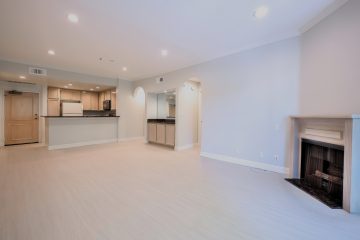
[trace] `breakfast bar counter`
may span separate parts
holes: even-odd
[[[118,126],[119,116],[44,116],[46,125],[45,130],[46,141],[49,150],[67,148],[90,145],[108,143],[113,142],[117,142],[118,136]]]

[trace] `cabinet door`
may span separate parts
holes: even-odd
[[[112,110],[116,110],[116,91],[115,88],[112,92],[111,90],[111,108]]]
[[[148,123],[148,134],[147,138],[148,136],[148,141],[151,142],[156,142],[156,129],[157,127],[155,123]]]
[[[109,90],[104,93],[105,94],[104,99],[105,100],[111,100],[111,90]]]
[[[50,116],[60,116],[60,101],[57,99],[48,99],[47,106],[47,115]]]
[[[175,146],[175,124],[166,124],[165,128],[166,136],[166,145],[173,146]]]
[[[59,88],[49,87],[48,90],[48,98],[55,99],[59,99],[60,97],[60,90]]]
[[[157,124],[156,129],[156,142],[160,144],[164,144],[166,143],[165,138],[166,140],[165,129],[165,124]]]
[[[82,92],[84,93],[81,93],[81,99],[83,106],[83,110],[91,110],[91,93],[86,92]]]
[[[103,110],[103,102],[105,99],[104,100],[105,95],[104,97],[104,92],[100,92],[99,95],[99,99],[98,103],[99,107],[99,110]]]
[[[70,90],[62,89],[60,91],[60,96],[61,100],[71,100],[71,94]]]
[[[92,94],[91,92],[91,110],[99,110],[99,96],[97,92],[93,92]]]
[[[81,92],[76,90],[71,90],[71,99],[69,100],[80,101],[81,101]]]

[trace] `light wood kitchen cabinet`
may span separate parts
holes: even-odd
[[[92,92],[90,95],[91,101],[90,99],[91,104],[90,109],[93,110],[99,110],[99,94],[96,92]]]
[[[163,144],[167,143],[166,142],[165,139],[166,141],[165,124],[157,124],[156,129],[156,143]]]
[[[111,90],[108,90],[104,92],[104,100],[111,100]]]
[[[155,123],[148,123],[148,141],[151,142],[156,142],[156,138],[157,132],[156,127],[157,129],[157,124]]]
[[[82,92],[81,95],[81,100],[83,105],[83,109],[86,110],[99,110],[98,105],[99,107],[99,103],[98,94],[97,92]]]
[[[82,92],[81,95],[81,101],[83,105],[83,110],[91,110],[91,97],[90,93],[86,92]]]
[[[171,146],[175,146],[175,124],[166,124],[165,127],[166,136],[165,140],[165,144]]]
[[[112,110],[116,110],[116,91],[114,90],[115,91],[111,91],[111,108]]]
[[[105,93],[104,92],[100,92],[99,95],[98,104],[99,106],[99,110],[103,110],[103,102],[105,99]]]
[[[151,122],[147,124],[148,137],[147,135],[148,142],[152,143],[156,143],[160,144],[174,147],[175,145],[175,124],[167,123],[159,123]]]
[[[60,89],[58,88],[53,87],[49,87],[48,90],[48,99],[59,99],[60,97]]]
[[[60,93],[61,99],[62,100],[79,101],[81,101],[81,92],[77,90],[71,90],[65,89],[61,89]]]
[[[50,116],[60,116],[60,100],[58,99],[48,99],[47,104],[47,115]]]

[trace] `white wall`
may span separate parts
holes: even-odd
[[[347,114],[360,112],[360,43],[360,1],[356,0],[351,0],[341,8],[307,32],[302,36],[301,47],[302,58],[301,65],[300,98],[300,110],[302,114]]]
[[[120,140],[130,139],[135,138],[144,137],[144,126],[145,106],[145,102],[138,99],[134,96],[134,90],[133,83],[128,81],[122,80],[118,80],[117,95],[117,113],[120,117],[119,119],[118,136]]]
[[[157,84],[154,78],[138,81],[134,84],[143,87],[148,91],[156,91],[177,88],[190,79],[197,79],[201,81],[202,95],[202,151],[210,153],[228,156],[238,159],[244,159],[279,166],[285,166],[287,127],[287,117],[292,114],[296,114],[298,105],[298,89],[300,58],[299,48],[300,44],[298,37],[273,44],[184,69],[164,75],[165,83]],[[279,155],[279,159],[275,160],[273,155]]]
[[[185,149],[194,146],[194,144],[198,143],[198,109],[199,85],[193,82],[187,81],[182,86],[177,89],[176,100],[177,105],[176,106],[176,149]]]

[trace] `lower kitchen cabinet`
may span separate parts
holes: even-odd
[[[174,147],[175,145],[175,124],[159,123],[148,123],[147,126],[148,135],[147,136],[148,142],[160,144]]]
[[[165,144],[166,143],[166,139],[165,124],[157,124],[156,137],[156,143],[163,144]]]
[[[148,123],[148,141],[151,142],[156,142],[156,138],[157,132],[156,127],[157,129],[157,124],[155,123]]]
[[[166,140],[165,144],[171,146],[175,146],[175,124],[167,124],[165,126],[165,130],[166,136],[165,138]]]

